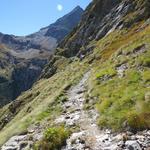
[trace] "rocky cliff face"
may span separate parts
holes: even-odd
[[[7,73],[9,77],[6,77],[7,81],[3,82],[3,77],[4,79],[6,74],[6,73],[1,74],[1,71],[0,74],[1,78],[0,91],[1,100],[0,101],[0,106],[4,104],[9,102],[17,97],[21,92],[29,89],[37,79],[46,63],[47,63],[49,58],[54,51],[59,41],[63,39],[79,22],[82,14],[83,12],[82,8],[78,7],[75,8],[75,9],[68,14],[61,18],[51,25],[42,29],[39,31],[30,35],[22,37],[12,35],[8,35],[0,33],[0,41],[1,47],[0,52],[3,57],[2,57],[0,61],[0,65],[2,72],[7,72]]]
[[[85,51],[87,46],[90,41],[94,40],[98,40],[105,36],[107,34],[115,30],[116,29],[128,28],[132,26],[135,22],[138,22],[149,17],[150,15],[149,9],[150,5],[150,3],[148,0],[144,1],[136,0],[131,1],[129,0],[113,0],[115,1],[109,0],[94,0],[88,7],[85,12],[83,16],[83,18],[80,24],[77,29],[74,30],[60,45],[60,47],[64,49],[65,48],[64,52],[65,54],[64,55],[69,57],[75,55],[79,52],[81,47],[83,47],[83,51]]]
[[[1,45],[0,50],[0,59],[1,57],[0,64],[0,95],[1,99],[0,102],[0,106],[2,106],[7,103],[11,101],[17,97],[21,92],[26,90],[29,89],[36,80],[45,64],[46,64],[49,57],[49,53],[46,57],[46,55],[42,53],[39,53],[39,56],[30,58],[30,59],[21,58],[13,55],[12,50],[3,45]]]
[[[148,19],[150,15],[149,9],[150,5],[150,3],[148,0],[144,1],[136,0],[132,1],[128,0],[113,0],[115,1],[109,0],[95,0],[88,6],[84,13],[80,23],[77,28],[74,29],[59,45],[56,51],[56,55],[59,55],[67,57],[72,57],[77,56],[81,58],[85,56],[86,53],[90,53],[94,48],[94,46],[88,44],[92,41],[97,41],[104,37],[105,36],[116,30],[120,30],[122,29],[129,28],[134,24],[140,22],[140,21]],[[51,68],[52,67],[47,67],[52,66],[50,60],[49,65],[44,69],[47,71],[43,71],[41,77],[45,77],[49,76],[48,71],[51,76]],[[52,69],[52,72],[57,68],[53,66],[52,68],[55,68],[55,69]],[[50,68],[49,72],[48,68]]]

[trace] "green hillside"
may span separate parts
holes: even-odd
[[[0,109],[0,146],[11,137],[18,134],[27,132],[27,128],[31,125],[39,123],[44,131],[49,127],[55,127],[54,130],[57,134],[57,128],[54,121],[56,118],[65,113],[61,106],[68,100],[67,93],[70,88],[78,84],[84,75],[88,72],[90,72],[84,95],[85,100],[84,105],[84,111],[97,110],[99,114],[97,121],[97,124],[100,129],[110,129],[115,132],[131,131],[135,132],[150,128],[150,45],[150,14],[148,10],[149,6],[149,1],[140,1],[136,0],[132,1],[126,0],[114,1],[114,4],[111,0],[104,3],[101,7],[105,6],[104,12],[101,16],[101,12],[98,6],[105,1],[99,0],[95,0],[88,7],[85,12],[86,19],[83,18],[78,26],[59,46],[55,54],[45,68],[42,73],[40,80],[36,82],[32,88],[21,95],[13,102]],[[102,23],[97,21],[98,20],[106,21],[104,17],[110,13],[115,15],[117,9],[122,3],[128,5],[132,4],[132,12],[130,8],[126,13],[123,7],[120,13],[124,13],[121,18],[119,27],[113,28],[115,23],[112,21],[108,22],[108,25],[112,24],[111,29],[106,28],[107,33],[95,37],[95,31],[100,29],[96,25]],[[69,132],[79,131],[79,126],[67,128],[66,132],[61,128],[64,124],[58,127],[60,130],[60,136],[56,134],[59,138],[68,136]],[[64,141],[53,141],[60,146]],[[86,30],[89,26],[91,21],[94,26]],[[51,136],[51,131],[47,131]],[[46,138],[42,142],[45,144]],[[84,30],[86,32],[80,32]]]

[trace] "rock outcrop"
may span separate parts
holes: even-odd
[[[130,1],[132,0],[113,0],[115,1],[109,0],[94,0],[87,8],[84,13],[83,17],[78,27],[79,28],[74,29],[74,31],[60,43],[59,47],[63,48],[63,52],[58,50],[58,54],[63,55],[67,57],[71,57],[81,53],[86,52],[88,48],[86,46],[93,40],[98,40],[102,38],[106,35],[115,30],[116,29],[128,28],[130,27],[137,22],[138,22],[144,19],[148,19],[150,16],[149,8],[150,6],[150,2],[147,0],[143,1],[137,0]],[[82,52],[81,50],[82,47]]]

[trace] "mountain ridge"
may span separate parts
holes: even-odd
[[[82,12],[83,14],[83,10],[80,6],[76,6],[71,12],[57,20],[53,23],[46,27],[42,28],[37,32],[30,34],[26,36],[17,36],[13,35],[5,34],[0,33],[0,42],[4,44],[7,44],[7,40],[9,43],[8,42],[8,47],[12,40],[12,44],[14,43],[21,42],[19,43],[26,47],[18,46],[21,48],[16,47],[16,48],[11,45],[11,47],[15,49],[21,51],[19,50],[23,51],[24,49],[27,50],[30,48],[41,49],[49,50],[54,49],[57,45],[57,41],[61,41],[59,40],[64,38],[69,32],[70,31],[77,25],[81,18]],[[58,28],[60,31],[58,34],[59,38],[55,37],[53,37],[53,34],[48,35],[47,31],[48,32],[54,32],[50,30],[54,30],[51,28],[56,26],[57,27],[58,25]],[[48,40],[49,44],[47,42],[48,46],[44,47],[42,47],[42,41],[44,40]],[[64,35],[60,35],[62,34],[61,32],[64,32],[60,30],[65,30],[64,29],[67,30],[63,34]],[[45,45],[47,44],[45,43],[44,43]],[[50,39],[47,38],[49,37]],[[42,38],[44,39],[39,39]],[[58,32],[57,30],[56,32]],[[34,39],[35,37],[35,41]],[[51,41],[52,39],[52,43]],[[62,27],[63,25],[63,28]],[[43,36],[45,37],[42,37]]]

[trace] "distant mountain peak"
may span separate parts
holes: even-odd
[[[68,15],[70,15],[76,13],[83,13],[84,10],[78,5],[71,11],[71,12],[67,14]],[[65,16],[66,16],[66,15],[65,15]]]
[[[83,12],[83,8],[81,6],[77,5],[73,10],[82,10]]]
[[[81,19],[82,15],[84,11],[80,6],[76,6],[73,10],[59,19],[54,23],[48,26],[48,30],[45,35],[47,36],[51,36],[55,38],[59,41],[62,40],[62,37],[65,37],[69,32],[71,30],[78,24]]]

